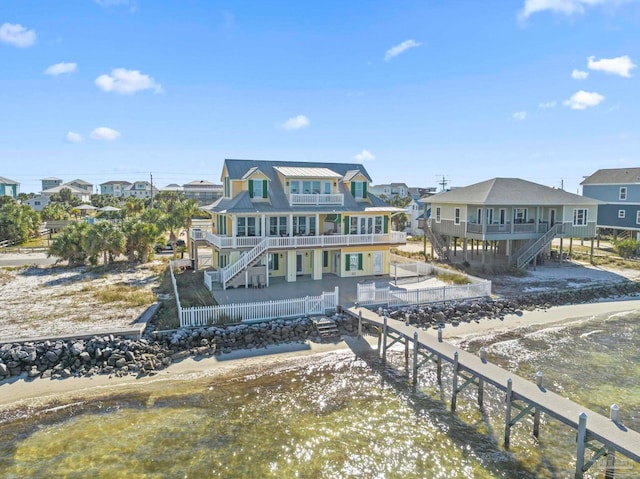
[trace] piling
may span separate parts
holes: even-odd
[[[459,357],[457,350],[454,354],[453,369],[453,382],[452,389],[451,408],[451,412],[456,410],[457,397],[458,391],[458,379]]]
[[[418,372],[418,350],[419,346],[418,337],[418,333],[416,330],[413,337],[413,386],[417,385],[418,381],[417,370]]]
[[[576,456],[575,479],[583,479],[584,475],[584,459],[586,444],[586,430],[587,416],[584,412],[579,415],[579,420],[577,436],[577,449]]]
[[[539,408],[535,408],[534,413],[533,435],[535,438],[539,438],[540,415],[540,411]],[[536,374],[536,383],[538,388],[542,389],[542,384],[543,374],[540,370]]]
[[[505,449],[509,447],[510,440],[511,420],[512,398],[512,379],[508,378],[507,383],[506,396],[505,400],[506,402],[506,417],[505,424],[504,443]]]

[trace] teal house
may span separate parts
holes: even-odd
[[[19,183],[4,177],[0,177],[0,196],[9,196],[17,200],[19,192]]]

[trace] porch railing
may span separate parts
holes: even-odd
[[[337,205],[344,206],[344,194],[290,194],[289,198],[291,206],[300,205],[314,206],[331,205]]]
[[[376,244],[401,244],[406,243],[406,233],[393,231],[388,233],[372,234],[343,235],[289,236],[273,236],[239,237],[221,236],[208,232],[204,232],[204,239],[213,246],[219,249],[253,248],[266,239],[268,249],[279,248],[285,249],[325,247]]]

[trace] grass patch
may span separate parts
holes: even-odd
[[[217,304],[209,291],[204,285],[203,271],[195,272],[191,270],[187,270],[182,272],[176,272],[176,280],[182,308],[202,306],[211,306]],[[161,282],[157,291],[158,295],[165,295],[170,299],[161,299],[163,306],[156,317],[156,325],[159,330],[175,329],[179,328],[179,323],[178,314],[174,291],[172,286],[168,264],[164,264],[165,268],[161,277]]]
[[[457,273],[451,272],[453,273],[444,273],[440,272],[435,275],[437,279],[443,282],[450,284],[462,285],[466,284],[470,284],[471,282],[465,275]]]
[[[115,302],[122,303],[128,307],[133,307],[149,305],[155,301],[155,296],[153,292],[136,287],[121,285],[113,285],[98,289],[95,293],[95,298],[102,303],[113,303]]]

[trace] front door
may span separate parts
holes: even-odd
[[[555,217],[556,211],[555,209],[551,209],[549,213],[549,226],[550,228],[554,226],[555,222]]]
[[[303,275],[304,273],[303,260],[303,254],[301,253],[297,253],[296,256],[296,275]]]
[[[373,274],[375,275],[379,275],[383,274],[383,259],[384,253],[382,252],[374,252],[373,255]]]

